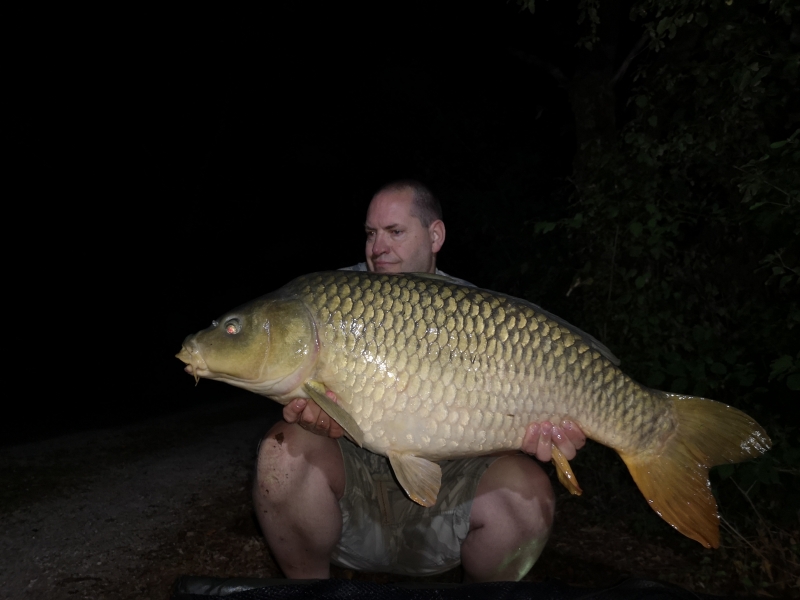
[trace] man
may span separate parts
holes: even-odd
[[[462,563],[465,581],[520,580],[537,560],[550,534],[555,499],[550,481],[537,463],[521,453],[442,462],[442,488],[436,505],[427,509],[410,501],[393,480],[387,459],[359,448],[342,437],[344,430],[311,400],[297,398],[284,407],[284,420],[271,428],[260,444],[254,493],[255,511],[269,546],[285,575],[290,578],[328,578],[331,563],[354,569],[416,575],[438,574]],[[421,272],[444,274],[436,268],[436,257],[446,238],[438,200],[419,182],[403,181],[384,186],[372,199],[366,217],[366,262],[351,268],[382,273]],[[532,423],[527,430],[522,449],[547,462],[554,442],[569,460],[586,440],[576,426],[566,421],[559,426]]]

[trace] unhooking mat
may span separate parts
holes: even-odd
[[[504,582],[473,584],[440,584],[402,583],[386,584],[338,579],[319,580],[253,579],[226,579],[202,577],[180,577],[175,584],[171,600],[304,600],[308,599],[355,600],[477,600],[481,599],[504,600],[719,600],[723,597],[694,593],[674,585],[647,580],[629,579],[608,588],[586,588],[571,586],[555,580],[537,583],[529,582]]]

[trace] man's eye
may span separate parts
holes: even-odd
[[[375,236],[373,231],[367,231],[368,232],[365,232],[367,240]]]

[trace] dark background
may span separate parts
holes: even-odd
[[[373,191],[391,180],[416,177],[430,186],[443,202],[449,235],[438,266],[487,287],[478,264],[500,268],[517,260],[497,246],[495,232],[485,227],[493,213],[508,209],[480,196],[510,174],[529,188],[527,213],[570,173],[574,141],[566,94],[552,79],[514,54],[522,49],[568,61],[575,35],[562,39],[556,26],[511,4],[486,1],[457,7],[424,1],[366,7],[283,5],[260,9],[206,8],[16,15],[7,75],[12,108],[6,108],[12,194],[18,200],[8,222],[20,235],[9,246],[7,275],[15,310],[37,333],[17,342],[12,419],[6,421],[5,443],[90,427],[126,422],[206,402],[221,401],[241,392],[210,381],[196,387],[175,357],[183,338],[232,307],[277,288],[299,274],[350,265],[363,260],[363,218]],[[562,27],[574,24],[574,9],[546,2],[539,17],[557,10]]]
[[[516,239],[521,225],[568,215],[567,194],[553,193],[571,186],[577,134],[567,88],[542,65],[554,64],[569,78],[576,66],[577,8],[570,2],[538,2],[535,17],[512,2],[485,1],[455,5],[432,2],[377,3],[355,6],[280,3],[261,8],[113,9],[105,12],[21,13],[8,17],[6,140],[9,150],[6,269],[11,367],[6,382],[10,400],[3,443],[48,436],[70,430],[126,422],[207,402],[224,401],[240,391],[205,380],[197,388],[174,356],[185,336],[205,327],[224,311],[277,288],[300,274],[350,265],[363,260],[363,219],[370,197],[379,186],[398,178],[417,178],[428,184],[443,202],[448,236],[438,267],[485,287],[525,296],[593,332],[561,302],[575,275],[567,270],[547,281],[523,275],[520,262],[535,260],[548,240],[531,238],[522,256]],[[641,35],[641,25],[621,18],[615,68]],[[632,111],[626,97],[632,82],[624,77],[618,84],[613,118],[622,124]]]

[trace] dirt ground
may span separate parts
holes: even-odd
[[[279,414],[277,405],[257,398],[190,411],[124,427],[92,431],[0,449],[0,599],[168,599],[175,580],[182,575],[277,578],[283,576],[271,558],[252,513],[250,492],[257,442]],[[629,576],[671,582],[699,592],[725,595],[744,592],[730,569],[724,570],[724,551],[710,551],[686,542],[665,525],[664,535],[646,541],[633,533],[631,525],[616,517],[600,525],[588,516],[587,500],[571,500],[558,487],[560,495],[553,538],[526,580],[537,581],[553,578],[578,586],[607,586]],[[389,581],[410,579],[334,570],[335,577]],[[460,581],[459,569],[434,578],[438,581]]]

